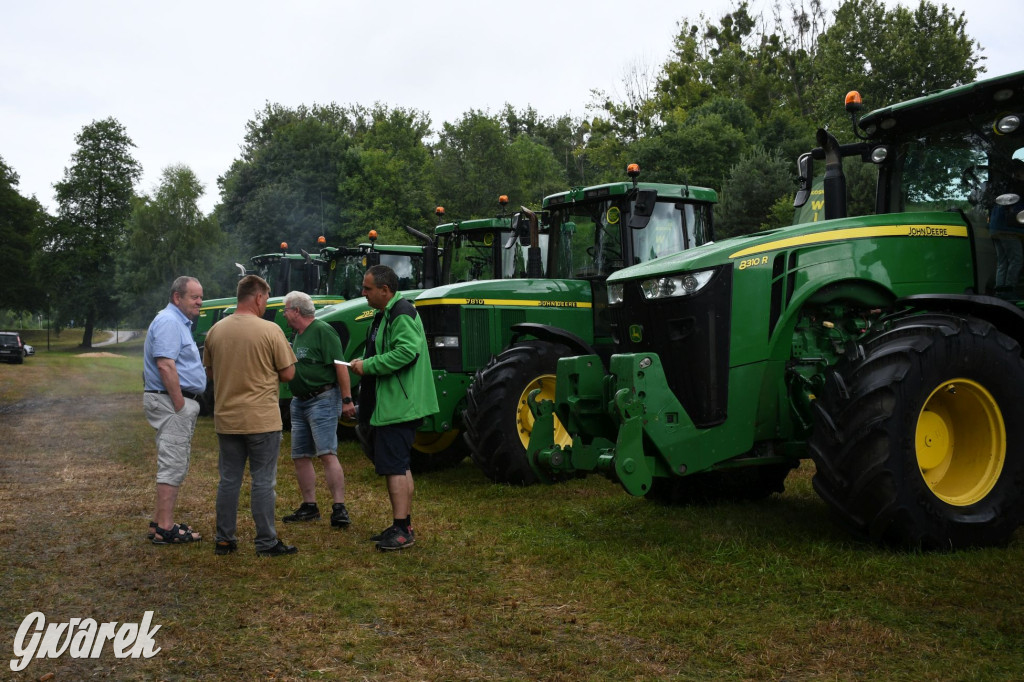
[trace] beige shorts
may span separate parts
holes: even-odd
[[[181,485],[189,469],[191,444],[199,412],[199,404],[194,400],[185,397],[185,404],[180,412],[175,412],[171,399],[168,395],[156,393],[144,393],[144,411],[149,424],[156,429],[157,465],[157,483],[171,485],[177,487]]]

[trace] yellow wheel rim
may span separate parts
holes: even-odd
[[[916,454],[921,473],[930,490],[942,501],[955,506],[966,506],[980,501],[992,490],[999,478],[1006,460],[1006,433],[1005,424],[997,402],[982,385],[966,379],[953,379],[942,384],[933,391],[926,401],[918,417],[915,438]]]
[[[529,383],[522,393],[517,404],[516,426],[524,449],[528,448],[530,437],[535,419],[528,406],[528,397],[533,390],[539,389],[540,391],[536,398],[537,401],[546,400],[555,401],[555,393],[556,377],[553,373],[539,376]],[[554,444],[564,447],[571,444],[572,439],[556,415],[554,421]]]
[[[428,454],[432,454],[444,451],[451,446],[460,435],[460,431],[455,428],[446,432],[440,433],[433,433],[418,431],[415,434],[413,446],[417,451]]]

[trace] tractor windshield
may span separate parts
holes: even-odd
[[[634,204],[624,196],[598,201],[572,203],[550,209],[549,222],[553,234],[557,234],[559,247],[554,267],[557,272],[551,276],[565,278],[602,279],[625,266],[645,262],[711,241],[711,211],[709,205],[658,201],[647,225],[644,229],[630,229],[627,224]],[[629,253],[623,253],[622,234],[629,233]]]
[[[1000,135],[994,133],[992,120],[978,125],[966,133],[962,121],[954,121],[929,130],[924,134],[905,139],[900,144],[892,182],[897,184],[890,193],[893,204],[889,209],[895,212],[908,212],[958,209],[964,211],[975,228],[987,226],[998,196],[1009,191],[1021,192],[1013,176],[1014,159],[1024,159],[1024,135],[1021,131]]]
[[[602,278],[623,267],[622,247],[620,235],[624,212],[621,205],[624,198],[585,202],[577,202],[550,209],[549,222],[553,233],[559,234],[559,250],[552,276],[559,278],[579,279]]]
[[[421,254],[410,254],[404,253],[398,254],[380,253],[380,264],[387,266],[394,270],[399,280],[400,291],[423,288],[423,259]]]
[[[347,300],[361,296],[362,279],[366,269],[365,262],[365,256],[361,254],[349,254],[336,257],[330,263],[328,276],[326,280],[326,289],[318,293],[339,296]]]
[[[711,217],[710,206],[705,204],[681,204],[658,201],[646,229],[632,230],[633,248],[633,264],[644,262],[703,244],[711,240]]]
[[[509,249],[502,248],[512,234],[507,230],[474,230],[449,234],[444,236],[442,281],[447,284],[474,280],[507,279],[525,277],[527,246],[516,245]],[[540,240],[542,252],[546,257],[547,235],[541,235]]]

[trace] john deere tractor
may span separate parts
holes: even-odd
[[[281,252],[254,256],[249,260],[253,267],[249,270],[237,263],[240,278],[250,274],[258,275],[267,281],[271,288],[271,297],[268,302],[266,317],[280,325],[286,334],[292,333],[282,313],[284,295],[293,290],[300,290],[312,295],[315,306],[320,307],[345,301],[343,294],[335,289],[328,291],[327,260],[312,256],[303,249],[298,253],[288,253],[288,243],[281,242]],[[237,302],[236,296],[204,300],[193,331],[193,336],[201,352],[209,329],[221,318],[234,312]],[[207,389],[200,401],[200,412],[204,415],[212,414],[214,408],[213,387],[209,381]],[[337,253],[354,253],[353,249],[324,247],[325,239],[321,236],[317,241],[323,250],[331,249]],[[282,398],[290,399],[290,393]]]
[[[930,549],[996,545],[1008,542],[1024,515],[1024,320],[1014,278],[995,254],[1002,234],[1024,231],[1024,175],[1015,172],[1024,157],[1024,71],[877,109],[859,119],[859,95],[847,96],[856,139],[841,145],[828,131],[818,130],[818,147],[800,158],[800,204],[810,194],[816,161],[824,165],[824,219],[714,243],[619,270],[608,278],[608,311],[616,353],[608,359],[597,353],[559,360],[555,396],[535,389],[531,406],[536,417],[528,452],[537,477],[548,481],[597,471],[617,481],[631,494],[681,501],[729,496],[754,498],[781,491],[787,474],[805,457],[815,463],[814,488],[834,514],[858,535],[885,545]],[[848,217],[843,158],[874,164],[878,181],[873,214]]]
[[[553,398],[555,366],[558,358],[586,353],[611,354],[612,340],[605,281],[610,274],[627,266],[710,242],[712,208],[718,197],[712,190],[690,186],[638,182],[639,168],[631,165],[629,180],[562,192],[545,198],[540,214],[523,209],[502,232],[475,237],[466,222],[451,236],[453,257],[444,261],[454,274],[449,284],[420,294],[415,301],[426,331],[440,412],[427,418],[417,434],[417,449],[429,443],[437,456],[450,463],[460,461],[470,451],[474,460],[492,480],[508,482],[535,480],[525,454],[533,419],[524,400],[534,388]]]
[[[404,228],[423,242],[422,246],[398,246],[374,245],[349,276],[361,281],[367,268],[378,263],[390,266],[398,275],[403,295],[413,301],[421,291],[448,281],[478,277],[492,278],[500,275],[502,266],[501,253],[494,248],[510,236],[511,216],[499,216],[494,218],[476,219],[437,225],[432,236],[410,228]],[[325,307],[316,316],[332,325],[342,339],[346,358],[363,357],[366,334],[376,311],[367,304],[365,297],[358,297],[341,304]],[[439,438],[430,432],[420,432],[414,444],[413,469],[419,471],[443,468],[451,464],[450,438],[446,435]],[[342,421],[340,434],[355,425]],[[443,216],[443,209],[438,208],[438,218]],[[359,378],[352,375],[353,386]],[[459,460],[466,455],[462,450]]]

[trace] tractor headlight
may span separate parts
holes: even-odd
[[[622,303],[624,294],[624,283],[611,283],[607,285],[608,305],[618,305]]]
[[[435,348],[459,348],[459,336],[436,336],[433,343]]]
[[[714,273],[712,269],[698,272],[669,277],[662,277],[641,281],[641,289],[646,299],[657,299],[692,295],[702,289],[710,280]]]

